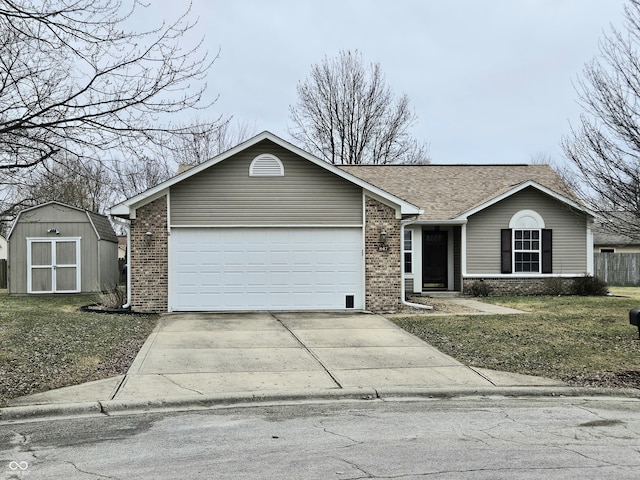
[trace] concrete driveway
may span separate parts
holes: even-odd
[[[378,315],[358,313],[280,313],[260,312],[236,314],[195,313],[166,315],[145,344],[115,395],[115,399],[126,401],[160,396],[209,395],[224,393],[342,389],[356,387],[406,387],[435,388],[496,386],[489,372],[475,370],[463,365]],[[506,383],[515,384],[512,377]]]
[[[100,409],[105,409],[105,402],[128,405],[216,398],[241,399],[288,395],[298,398],[310,398],[361,391],[409,395],[416,390],[435,389],[439,391],[521,386],[557,386],[563,383],[554,380],[467,367],[398,327],[382,316],[363,313],[256,313],[185,313],[164,315],[140,351],[126,375],[12,399],[10,406],[75,404],[85,402],[100,402]]]

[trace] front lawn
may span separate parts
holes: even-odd
[[[640,342],[637,328],[629,324],[628,313],[631,308],[640,308],[640,288],[622,288],[610,287],[613,296],[602,297],[552,296],[483,298],[479,300],[522,310],[530,313],[522,315],[498,315],[424,316],[393,319],[395,323],[467,365],[511,372],[557,378],[574,385],[616,387],[640,387]]]
[[[0,292],[0,406],[6,405],[8,399],[61,387],[109,377],[125,373],[142,345],[157,323],[157,315],[119,315],[100,313],[87,313],[78,311],[78,307],[96,302],[96,297],[88,295],[58,296],[31,296],[9,297],[5,290]]]

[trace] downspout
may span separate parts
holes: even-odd
[[[111,218],[114,222],[124,226],[126,230],[127,236],[127,249],[126,253],[127,257],[126,272],[126,280],[127,302],[121,306],[122,309],[126,309],[130,308],[131,304],[131,270],[130,265],[131,257],[130,259],[131,249],[130,220],[126,220],[116,217],[111,216]]]
[[[400,222],[401,234],[400,241],[401,239],[401,298],[402,304],[410,307],[427,310],[433,310],[433,306],[426,305],[410,302],[406,300],[406,291],[405,278],[404,259],[405,253],[404,246],[405,228],[406,226],[415,222],[415,220],[406,220]],[[413,256],[412,259],[413,262]]]

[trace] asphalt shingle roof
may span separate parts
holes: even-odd
[[[87,211],[87,215],[88,214],[96,230],[99,239],[104,240],[115,243],[119,242],[114,231],[108,218],[107,217],[93,212]]]
[[[425,210],[419,219],[426,220],[442,220],[451,219],[484,203],[528,181],[533,181],[555,192],[577,202],[574,194],[568,189],[554,170],[549,165],[510,165],[375,165],[341,166],[339,168],[377,187]]]

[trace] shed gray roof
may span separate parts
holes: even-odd
[[[86,211],[87,215],[92,223],[97,234],[99,240],[103,240],[115,243],[119,242],[118,241],[116,234],[113,229],[111,223],[107,217],[90,211]]]
[[[424,209],[424,213],[419,218],[423,220],[444,220],[451,219],[482,205],[528,181],[532,181],[562,196],[579,203],[576,197],[566,186],[554,170],[549,165],[510,165],[377,165],[339,166],[345,171],[392,194]]]

